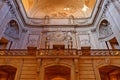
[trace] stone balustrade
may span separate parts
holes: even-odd
[[[98,49],[94,50],[85,51],[74,49],[68,49],[62,50],[50,49],[46,49],[32,50],[33,49],[29,50],[18,49],[20,50],[16,49],[13,49],[15,50],[0,50],[0,56],[120,56],[120,50],[96,50]]]

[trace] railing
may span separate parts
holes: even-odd
[[[25,56],[30,55],[27,50],[0,50],[0,56]]]
[[[61,56],[59,55],[69,56],[72,55],[70,56],[77,55],[78,55],[78,53],[76,49],[68,50],[58,50],[52,49],[54,50],[50,49],[48,50],[39,50],[37,53],[37,55],[42,56],[58,56],[56,55]]]
[[[50,49],[46,49],[32,50],[25,50],[21,49],[17,50],[18,49],[14,50],[0,50],[0,56],[120,56],[120,50],[85,50],[83,51],[84,50],[70,49],[60,50]]]
[[[90,52],[92,53],[89,55],[94,56],[120,56],[120,50],[91,50]]]

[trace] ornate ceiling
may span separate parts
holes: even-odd
[[[72,15],[73,16],[76,18],[86,18],[90,17],[94,8],[96,1],[97,0],[22,0],[23,5],[28,16],[28,17],[35,18],[44,18],[45,16],[49,16],[51,18],[67,18]]]

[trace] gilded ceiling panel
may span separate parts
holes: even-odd
[[[90,17],[94,8],[96,1],[97,0],[22,0],[23,5],[28,16],[28,17],[35,18],[44,18],[45,16],[49,16],[51,18],[69,18],[70,15],[71,17],[71,15],[75,17],[76,18],[86,18]]]

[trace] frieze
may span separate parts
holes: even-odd
[[[28,44],[29,47],[37,47],[38,41],[39,39],[39,35],[29,35]]]
[[[46,37],[47,35],[46,39],[52,41],[65,41],[72,40],[72,36],[71,38],[72,32],[69,32],[65,31],[67,32],[60,31],[56,31],[54,32],[47,32]]]
[[[47,39],[49,39],[51,41],[64,41],[65,39],[65,32],[64,32],[58,31],[60,32],[51,32],[47,33]]]

